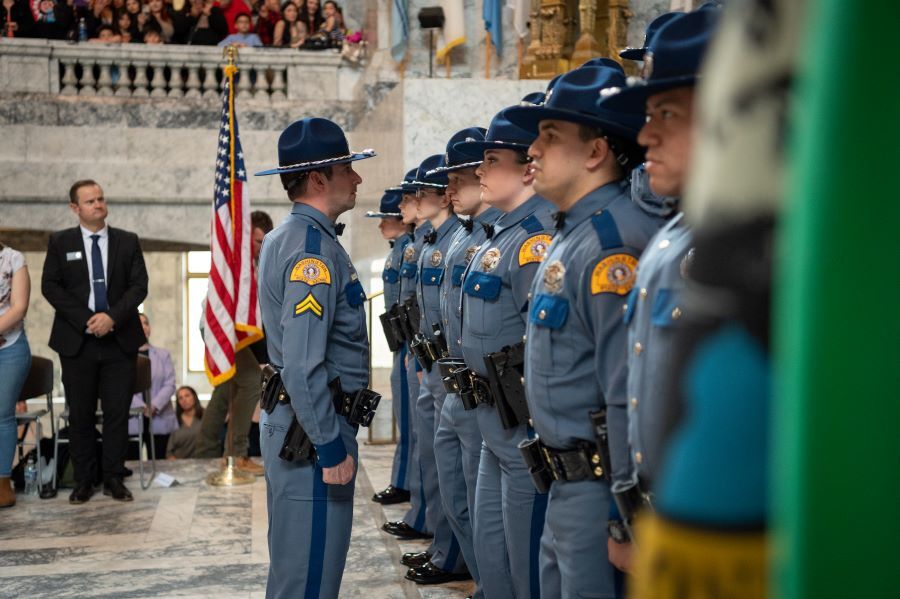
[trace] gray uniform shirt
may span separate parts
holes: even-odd
[[[402,255],[402,263],[400,267],[400,301],[403,302],[416,294],[416,285],[418,277],[418,260],[424,241],[424,236],[431,232],[432,228],[431,224],[427,221],[420,226],[416,228],[413,234],[413,242],[407,244]]]
[[[594,437],[589,413],[603,407],[607,408],[613,475],[627,471],[628,461],[626,395],[627,333],[622,317],[623,298],[633,288],[638,257],[663,220],[643,211],[631,200],[629,185],[613,182],[593,191],[577,202],[568,212],[534,278],[527,330],[525,369],[526,396],[536,431],[547,445],[560,449],[573,448],[579,440],[593,442]]]
[[[467,267],[486,239],[486,231],[483,225],[493,223],[502,213],[495,208],[491,207],[472,219],[468,228],[465,222],[453,235],[445,258],[446,272],[441,289],[441,312],[443,317],[444,329],[448,344],[449,356],[453,358],[462,358],[462,346],[461,293],[463,276]]]
[[[532,280],[551,241],[553,231],[552,205],[539,195],[534,196],[495,222],[493,235],[475,256],[466,274],[463,286],[462,311],[464,316],[463,355],[467,365],[480,376],[488,376],[484,361],[485,355],[522,341],[527,319],[528,296]]]
[[[628,328],[629,347],[627,388],[629,412],[629,441],[631,448],[632,468],[628,477],[619,484],[626,487],[635,483],[637,474],[651,480],[655,477],[664,432],[666,407],[674,401],[674,391],[666,377],[666,362],[673,360],[674,332],[683,315],[683,295],[692,237],[681,213],[673,218],[652,238],[641,258],[635,286],[629,295],[625,310],[624,321]]]
[[[430,242],[427,238],[423,246],[419,260],[419,281],[417,287],[417,295],[421,316],[420,330],[428,340],[435,340],[433,325],[442,323],[441,304],[441,287],[445,273],[445,257],[452,238],[457,229],[461,228],[461,224],[456,215],[452,215],[427,237],[434,237]]]
[[[386,258],[384,268],[382,274],[385,308],[388,309],[399,301],[401,293],[401,284],[400,269],[402,265],[403,253],[406,247],[412,240],[411,235],[405,234],[393,240],[389,254]]]
[[[369,349],[365,313],[366,295],[350,258],[337,239],[334,226],[325,215],[308,205],[296,203],[287,218],[265,237],[260,257],[259,298],[270,360],[280,371],[295,414],[316,449],[319,465],[329,468],[343,461],[347,454],[341,437],[338,419],[327,384],[338,376],[345,391],[352,392],[367,386]]]

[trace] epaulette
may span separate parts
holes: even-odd
[[[538,219],[533,213],[526,218],[519,225],[529,233],[533,234],[541,231],[545,228]]]
[[[593,225],[600,242],[601,248],[606,250],[623,247],[623,242],[614,218],[609,210],[604,210],[592,216],[591,221]]]
[[[315,226],[310,224],[307,227],[305,249],[305,253],[316,254],[321,254],[321,231]]]

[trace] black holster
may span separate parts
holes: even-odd
[[[604,408],[589,413],[594,430],[597,453],[600,457],[605,478],[608,482],[612,482],[612,469],[610,452],[609,447],[607,417],[606,409]]]
[[[422,367],[429,372],[430,372],[434,363],[440,357],[437,352],[436,345],[430,341],[421,333],[416,333],[413,339],[410,343],[410,350],[417,359]]]
[[[279,454],[279,458],[286,461],[293,462],[310,461],[314,458],[315,450],[307,434],[295,416],[293,416],[291,423],[286,434]]]
[[[440,359],[449,356],[449,350],[447,340],[440,325],[436,323],[432,325],[432,329],[435,339],[435,343]]]
[[[381,395],[372,390],[364,388],[348,394],[342,390],[340,379],[336,378],[329,383],[329,387],[336,412],[345,417],[349,424],[368,427],[371,423],[381,399]]]
[[[526,400],[523,377],[524,373],[524,341],[514,345],[504,347],[499,351],[484,356],[484,360],[490,385],[495,399],[498,412],[502,424],[505,429],[514,428],[520,424],[528,422],[530,416]]]
[[[262,374],[261,392],[259,402],[260,408],[268,414],[272,413],[277,403],[287,403],[288,399],[281,378],[280,374],[275,367],[270,364],[266,364],[263,369]]]
[[[453,373],[456,370],[466,367],[464,361],[458,358],[440,358],[437,362],[440,371],[441,377],[445,390],[449,393],[459,394],[459,385]]]
[[[399,318],[403,331],[403,335],[406,340],[411,343],[415,336],[419,333],[419,329],[421,318],[417,297],[413,295],[405,301],[402,305],[398,305],[398,314],[403,315]]]
[[[556,449],[543,444],[539,438],[523,440],[518,446],[528,467],[535,487],[541,493],[546,493],[554,480],[568,481],[573,482],[585,480],[595,480],[603,477],[604,473],[600,464],[600,458],[591,442],[579,441],[574,449],[564,450]]]
[[[623,521],[632,539],[636,538],[632,527],[636,516],[640,512],[647,509],[652,509],[649,496],[641,490],[640,486],[637,484],[626,489],[613,493],[613,497]]]
[[[478,375],[467,366],[463,360],[453,359],[445,362],[441,372],[444,377],[443,368],[448,368],[448,373],[444,378],[444,387],[450,392],[458,394],[465,410],[472,410],[481,404],[494,405],[494,398],[488,380]]]
[[[396,314],[396,304],[378,317],[382,326],[387,344],[391,352],[399,351],[403,345],[404,341]]]

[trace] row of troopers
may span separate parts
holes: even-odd
[[[664,450],[676,404],[670,370],[674,336],[683,320],[683,293],[693,260],[691,233],[678,209],[690,161],[694,84],[719,12],[711,3],[689,13],[666,13],[648,26],[644,47],[626,50],[621,57],[643,62],[640,78],[627,78],[618,62],[598,58],[553,80],[544,94],[532,94],[495,115],[487,130],[471,127],[452,135],[443,154],[428,157],[396,187],[386,190],[377,217],[391,246],[383,274],[387,311],[380,318],[394,358],[392,389],[400,433],[390,486],[372,498],[381,503],[411,502],[405,517],[382,528],[397,537],[432,539],[427,551],[402,555],[408,578],[422,585],[474,578],[477,597],[616,597],[624,594],[622,571],[632,571],[635,516],[659,510],[675,514],[696,503],[697,490],[667,474]]]

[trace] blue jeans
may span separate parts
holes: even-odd
[[[16,446],[17,432],[15,417],[15,406],[31,365],[31,354],[29,345],[24,332],[13,344],[7,347],[0,348],[0,477],[9,477],[11,473],[12,462]]]

